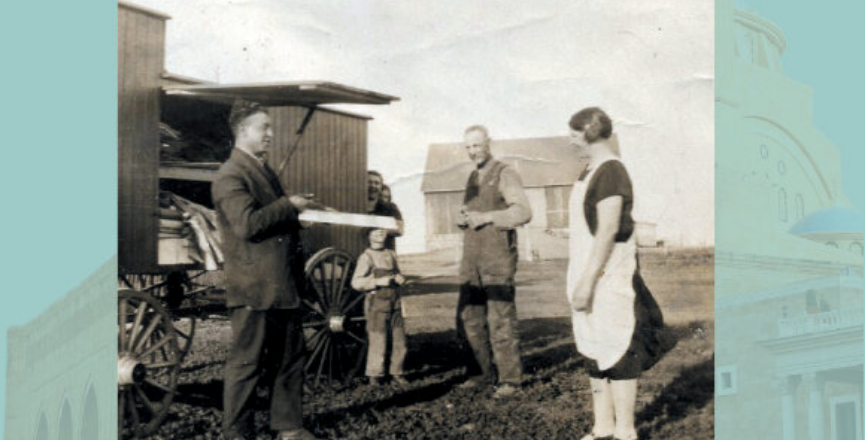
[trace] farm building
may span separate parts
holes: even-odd
[[[850,205],[841,187],[841,163],[838,149],[812,124],[812,90],[784,76],[780,61],[786,42],[780,30],[762,17],[735,9],[732,1],[723,1],[718,10],[718,76],[716,118],[719,129],[716,156],[717,241],[715,274],[716,288],[716,439],[762,438],[790,440],[813,439],[851,440],[862,438],[863,390],[863,218]]]
[[[534,215],[530,223],[518,231],[522,258],[563,258],[567,256],[567,238],[562,232],[567,230],[569,219],[569,202],[572,186],[585,165],[566,137],[549,137],[544,138],[492,140],[491,149],[493,156],[512,167],[519,173]],[[463,143],[430,144],[421,189],[425,197],[426,233],[426,245],[428,250],[457,246],[462,241],[462,232],[456,225],[463,200],[466,182],[475,165],[467,157]],[[641,222],[638,226],[638,238],[643,245],[654,245],[652,224]]]

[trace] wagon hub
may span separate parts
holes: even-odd
[[[146,367],[135,359],[131,357],[125,356],[118,360],[118,384],[122,386],[142,383],[146,377]]]
[[[336,333],[341,333],[345,331],[344,325],[346,320],[346,316],[335,315],[330,317],[328,321],[329,328],[331,332]]]

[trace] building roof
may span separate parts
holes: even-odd
[[[164,71],[161,76],[163,86],[172,85],[188,85],[211,84],[215,84],[212,82],[200,79],[177,74],[166,71]]]
[[[865,221],[860,213],[853,208],[837,207],[818,211],[805,217],[798,222],[791,228],[790,233],[795,235],[838,234],[862,234],[865,229]]]
[[[583,164],[575,149],[569,146],[569,137],[547,137],[541,138],[493,140],[491,146],[492,153],[495,158],[513,167],[520,175],[525,187],[541,187],[573,184],[583,168]],[[463,191],[468,177],[475,165],[468,159],[463,142],[453,143],[433,144],[429,146],[424,175],[421,189],[425,193],[440,192]]]

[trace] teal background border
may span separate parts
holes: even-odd
[[[793,233],[797,221],[780,220],[774,204],[787,189],[791,196],[809,185],[795,170],[780,179],[774,168],[787,149],[769,139],[805,141],[800,147],[812,155],[824,179],[841,182],[842,192],[859,213],[858,232],[862,232],[861,212],[865,206],[865,151],[862,147],[861,120],[865,65],[860,54],[862,3],[833,0],[821,3],[772,0],[716,0],[716,346],[716,438],[831,438],[830,398],[858,395],[861,424],[862,335],[839,342],[842,334],[862,332],[862,260],[851,261],[848,255],[826,253],[823,243],[810,243]],[[772,69],[747,65],[747,47],[772,46],[775,28],[782,34],[781,76]],[[825,328],[792,329],[798,323],[815,323],[818,316],[850,316],[858,309],[859,323],[834,323]],[[742,65],[731,65],[733,8],[748,13],[736,36],[742,56]],[[835,197],[836,205],[815,207],[805,194],[806,215],[843,206],[843,197]],[[775,122],[791,137],[770,132]],[[819,310],[805,303],[815,298],[820,301]],[[824,223],[824,232],[840,225]],[[764,32],[762,41],[747,39]],[[851,359],[858,359],[858,370],[850,365]],[[743,189],[753,189],[757,195],[746,194]],[[760,147],[769,152],[761,158]],[[859,377],[843,376],[852,372]]]
[[[7,1],[0,4],[0,42],[3,58],[0,122],[5,143],[0,168],[0,198],[4,205],[0,242],[0,275],[4,281],[0,328],[26,323],[89,276],[116,252],[116,2],[112,0],[77,2],[50,0],[41,2]],[[820,2],[793,2],[777,0],[750,0],[738,3],[740,8],[753,10],[778,25],[787,37],[788,49],[781,61],[788,76],[814,88],[814,122],[841,151],[843,181],[846,194],[860,211],[865,207],[865,151],[860,121],[865,90],[860,84],[865,75],[865,61],[858,54],[861,50],[861,18],[865,12],[865,3],[836,0]],[[0,373],[5,378],[7,348],[5,335],[0,340]],[[0,408],[5,414],[5,380],[0,398]],[[105,300],[114,302],[114,295],[107,295]]]
[[[0,397],[0,410],[5,416],[7,351],[6,329],[10,326],[25,324],[82,282],[116,253],[116,87],[117,75],[116,0],[91,0],[80,2],[48,0],[44,1],[5,1],[0,4],[0,36],[3,92],[0,96],[0,122],[4,143],[0,169],[0,198],[3,208],[0,242],[0,277],[3,281],[0,326],[4,331],[0,344],[0,371],[3,387]],[[105,301],[116,302],[115,295],[105,295]]]

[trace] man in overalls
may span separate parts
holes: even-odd
[[[511,396],[518,391],[522,381],[522,367],[520,359],[514,281],[518,258],[517,236],[515,228],[531,221],[531,210],[519,176],[513,169],[492,158],[489,135],[485,127],[477,125],[465,129],[465,142],[468,155],[478,168],[469,176],[459,225],[464,231],[464,247],[460,272],[460,295],[457,310],[457,331],[468,341],[481,373],[473,376],[460,387],[471,388],[497,381],[498,386],[494,398]]]

